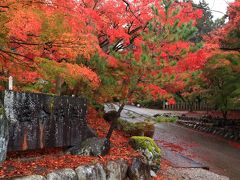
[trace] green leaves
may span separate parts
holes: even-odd
[[[57,38],[58,37],[62,35],[63,33],[70,32],[70,27],[67,27],[64,21],[65,19],[66,18],[62,15],[64,14],[57,14],[51,15],[48,17],[44,17],[44,14],[40,13],[39,14],[42,19],[43,19],[42,26],[41,38],[43,42],[51,42]]]
[[[239,99],[238,99],[240,95],[240,78],[239,71],[240,73],[239,63],[240,55],[238,54],[228,53],[224,53],[222,54],[217,54],[210,59],[206,67],[203,71],[203,74],[207,80],[208,93],[208,97],[209,101],[216,105],[219,109],[220,110],[224,110],[224,111],[232,109],[240,104]]]
[[[7,39],[8,28],[5,26],[8,21],[9,17],[8,19],[7,15],[2,12],[0,14],[0,48],[3,48],[5,45],[6,47]]]
[[[195,27],[193,27],[192,22],[188,22],[190,23],[181,24],[183,25],[179,28],[178,29],[178,36],[182,37],[180,38],[184,40],[189,40],[193,37],[194,37],[197,31],[197,28]]]
[[[195,52],[202,48],[203,47],[203,43],[201,42],[199,43],[197,43],[192,46],[190,46],[190,51],[194,53]]]

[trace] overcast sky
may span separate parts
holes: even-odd
[[[228,4],[227,3],[235,1],[233,0],[205,0],[209,5],[210,9],[220,11],[224,13],[226,13],[227,8]],[[212,12],[212,13],[214,17],[214,19],[216,19],[222,17],[223,15],[222,13]],[[192,0],[196,3],[197,3],[200,1],[198,0]]]

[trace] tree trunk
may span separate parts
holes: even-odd
[[[193,102],[190,102],[189,100],[188,104],[190,107],[189,108],[189,112],[193,112]]]
[[[226,121],[227,119],[227,117],[228,111],[222,111],[223,117]]]
[[[228,111],[222,110],[223,119],[221,121],[221,125],[219,126],[224,127],[225,126],[225,122],[227,119],[227,117]]]
[[[122,111],[125,105],[125,103],[122,103],[117,112],[115,117],[113,119],[109,130],[106,137],[109,141],[111,136],[113,132],[113,131],[116,127],[117,123],[117,119],[119,118]]]
[[[57,76],[56,81],[56,88],[55,86],[56,90],[56,95],[60,96],[62,91],[62,85],[64,81],[60,76]]]
[[[130,90],[120,106],[116,114],[115,118],[113,118],[110,128],[107,134],[106,138],[110,141],[110,139],[114,129],[116,128],[117,123],[117,119],[119,118],[122,111],[124,107],[126,102],[125,100],[126,100],[135,92],[136,88],[131,89],[133,90]],[[137,85],[140,81],[142,76],[139,76],[138,80],[137,80],[136,84],[135,88],[137,86]]]

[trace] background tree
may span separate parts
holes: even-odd
[[[210,58],[209,61],[203,71],[203,76],[205,80],[204,85],[205,92],[207,96],[208,101],[213,105],[222,112],[224,119],[227,119],[227,115],[229,111],[239,106],[240,102],[240,84],[238,83],[240,79],[240,63],[239,61],[240,57],[240,53],[224,53],[220,54],[217,54]]]
[[[203,13],[202,17],[201,18],[197,20],[197,24],[196,26],[198,30],[196,34],[192,39],[193,41],[197,42],[201,42],[203,40],[203,36],[205,36],[207,35],[216,28],[215,25],[214,20],[213,22],[213,17],[211,9],[209,8],[209,4],[204,0],[201,1],[200,0],[198,4],[194,3],[193,4],[194,8],[198,9],[202,9]]]
[[[148,23],[148,27],[134,41],[132,48],[123,48],[122,51],[115,51],[114,49],[110,49],[110,53],[113,57],[115,62],[113,69],[110,73],[117,83],[116,87],[112,89],[115,93],[120,102],[120,106],[118,110],[115,118],[108,133],[107,138],[110,138],[115,125],[115,120],[119,117],[121,112],[126,104],[143,96],[147,99],[168,99],[169,104],[176,103],[173,97],[173,93],[180,89],[184,88],[186,77],[188,77],[195,71],[203,67],[207,54],[203,51],[198,49],[202,47],[189,41],[196,31],[195,25],[197,19],[201,17],[201,11],[194,11],[190,3],[180,3],[172,1],[163,1],[161,2],[156,2],[152,8],[152,18]],[[189,18],[186,18],[185,12],[187,12]]]
[[[229,111],[239,106],[239,63],[239,59],[240,55],[238,46],[240,41],[238,36],[239,26],[239,14],[240,10],[239,1],[237,1],[229,4],[228,11],[229,21],[225,25],[221,26],[217,29],[209,34],[210,35],[204,37],[205,43],[205,47],[209,50],[210,54],[208,62],[201,72],[200,70],[196,79],[192,79],[191,87],[189,87],[190,92],[186,91],[182,95],[192,98],[198,96],[204,99],[215,107],[215,109],[221,111],[224,119],[227,119],[227,115]],[[196,87],[197,91],[194,90]],[[224,122],[221,124],[224,125]]]
[[[228,22],[223,26],[221,26],[213,32],[212,32],[210,36],[206,36],[204,39],[206,42],[216,49],[219,49],[227,51],[238,51],[239,53],[240,45],[239,46],[240,40],[239,32],[240,22],[239,20],[240,16],[240,1],[238,0],[234,1],[236,2],[230,3],[229,4],[228,10],[227,12]]]

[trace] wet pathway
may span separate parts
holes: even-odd
[[[160,146],[164,149],[170,150],[174,151],[199,163],[208,167],[212,171],[218,174],[224,175],[230,177],[230,179],[239,180],[240,178],[240,149],[234,146],[228,141],[218,137],[204,133],[198,132],[175,124],[167,123],[156,124],[156,128],[154,138]],[[173,156],[172,161],[175,161]]]
[[[209,167],[210,170],[218,174],[224,175],[229,177],[234,180],[240,180],[240,145],[210,134],[199,132],[176,124],[170,123],[155,124],[155,131],[154,138],[159,146],[163,149],[164,153],[164,157],[172,162],[174,167],[186,167],[190,166],[203,167]],[[166,111],[162,111],[143,108],[139,108],[132,106],[126,106],[124,111],[121,115],[126,118],[130,121],[142,121],[147,117],[155,114],[159,114],[166,113]],[[174,112],[177,113],[186,113],[184,112]]]

